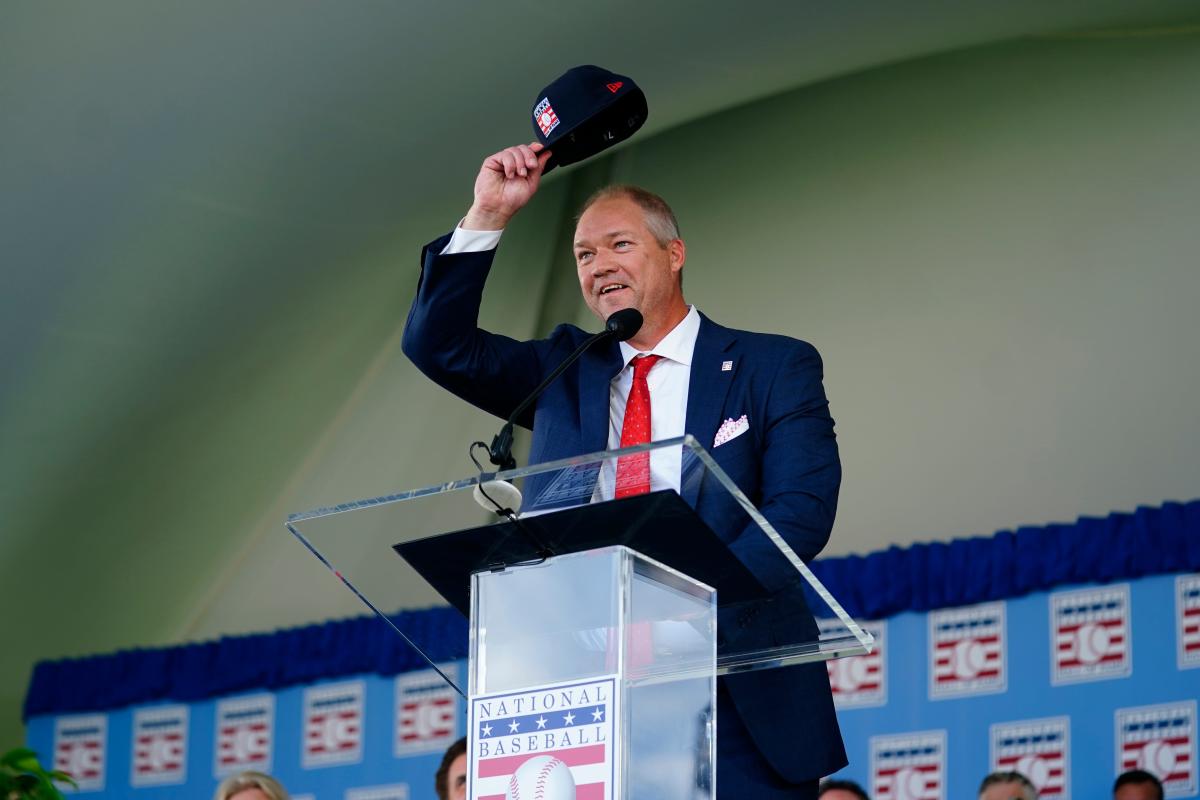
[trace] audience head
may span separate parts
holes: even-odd
[[[1135,769],[1123,773],[1117,777],[1113,787],[1113,800],[1163,800],[1164,792],[1162,784],[1158,778],[1145,770]]]
[[[848,780],[829,779],[821,783],[818,796],[819,800],[869,800],[868,796],[863,788],[856,783]]]
[[[1027,777],[1020,772],[1012,771],[998,771],[990,774],[983,779],[979,788],[978,795],[979,800],[1037,800],[1038,796],[1037,789]]]
[[[439,800],[466,800],[466,772],[467,768],[466,747],[466,740],[464,736],[452,744],[445,753],[435,775],[435,789]]]
[[[219,785],[214,796],[214,800],[289,800],[289,794],[279,781],[272,777],[263,773],[251,771],[246,771],[231,776],[222,781]]]

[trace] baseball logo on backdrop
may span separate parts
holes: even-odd
[[[1184,702],[1119,709],[1115,712],[1116,742],[1116,773],[1133,769],[1141,769],[1153,773],[1163,784],[1166,797],[1184,797],[1194,795],[1197,790],[1196,700]]]
[[[131,785],[136,787],[183,783],[186,779],[189,710],[187,706],[177,705],[138,710],[134,713],[132,729],[132,758]]]
[[[574,800],[577,796],[601,800],[610,800],[614,795],[615,754],[611,745],[617,725],[616,678],[610,677],[591,681],[557,685],[474,698],[470,705],[469,790],[470,800]]]
[[[215,714],[215,759],[214,773],[217,778],[246,770],[271,772],[274,734],[275,699],[274,694],[264,693],[222,700],[217,703]]]
[[[887,621],[861,622],[860,627],[875,637],[874,651],[867,654],[827,660],[826,664],[835,705],[839,709],[873,707],[885,705],[887,700],[886,654],[887,650],[886,635]],[[822,619],[817,622],[822,636],[829,634],[845,634],[846,628],[838,619]]]
[[[1200,575],[1179,575],[1176,580],[1177,660],[1179,670],[1200,667]]]
[[[1123,584],[1099,588],[1054,593],[1050,597],[1052,681],[1053,685],[1125,677],[1132,673],[1129,585]]]
[[[60,717],[56,720],[54,746],[54,769],[67,773],[76,781],[79,791],[98,791],[104,789],[107,748],[107,715],[100,715]]]
[[[931,612],[928,617],[929,643],[929,697],[933,700],[1006,691],[1007,685],[1005,603],[996,602]]]
[[[942,800],[946,795],[946,730],[929,731],[871,737],[869,745],[871,797],[877,800]]]
[[[990,764],[993,771],[1017,771],[1029,778],[1037,789],[1040,800],[1067,800],[1070,795],[1069,754],[1070,750],[1069,717],[1055,717],[993,724],[990,730]]]
[[[395,680],[395,741],[394,752],[397,757],[428,752],[441,752],[458,738],[457,692],[432,669],[399,675]],[[445,675],[453,681],[457,679],[457,665],[451,664],[442,668]]]
[[[355,763],[361,760],[363,748],[364,710],[365,685],[362,679],[306,689],[304,693],[304,708],[302,765],[305,769]]]

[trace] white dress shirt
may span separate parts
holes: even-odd
[[[632,386],[633,376],[632,359],[639,355],[657,355],[663,358],[648,371],[647,380],[651,401],[651,438],[653,442],[684,435],[692,358],[700,326],[700,317],[696,307],[690,306],[687,315],[656,345],[648,351],[638,351],[625,342],[619,343],[624,363],[623,369],[612,379],[610,386],[610,419],[608,450],[619,448],[626,405]],[[682,448],[676,447],[652,451],[650,461],[651,491],[670,488],[678,492],[681,484]]]
[[[632,359],[639,355],[658,355],[663,358],[652,367],[647,377],[651,400],[651,439],[655,441],[683,436],[685,428],[691,365],[700,325],[699,313],[694,306],[690,306],[687,315],[655,346],[647,351],[639,351],[623,341],[619,344],[623,359],[623,368],[612,380],[610,386],[610,417],[608,449],[619,449],[625,410],[633,379]],[[651,452],[651,490],[672,489],[678,492],[681,486],[682,448],[668,448]],[[477,231],[456,227],[441,255],[475,252],[496,248],[504,231]],[[606,499],[613,497],[613,465],[606,465],[598,492]]]

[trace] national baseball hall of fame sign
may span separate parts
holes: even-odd
[[[612,800],[616,773],[614,737],[618,718],[617,679],[612,676],[580,682],[566,683],[471,698],[470,704],[469,799],[474,800]]]

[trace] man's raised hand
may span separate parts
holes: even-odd
[[[526,145],[518,145],[507,148],[486,158],[482,164],[474,185],[474,201],[461,226],[469,230],[502,230],[509,221],[536,194],[545,165],[552,153],[537,142]]]

